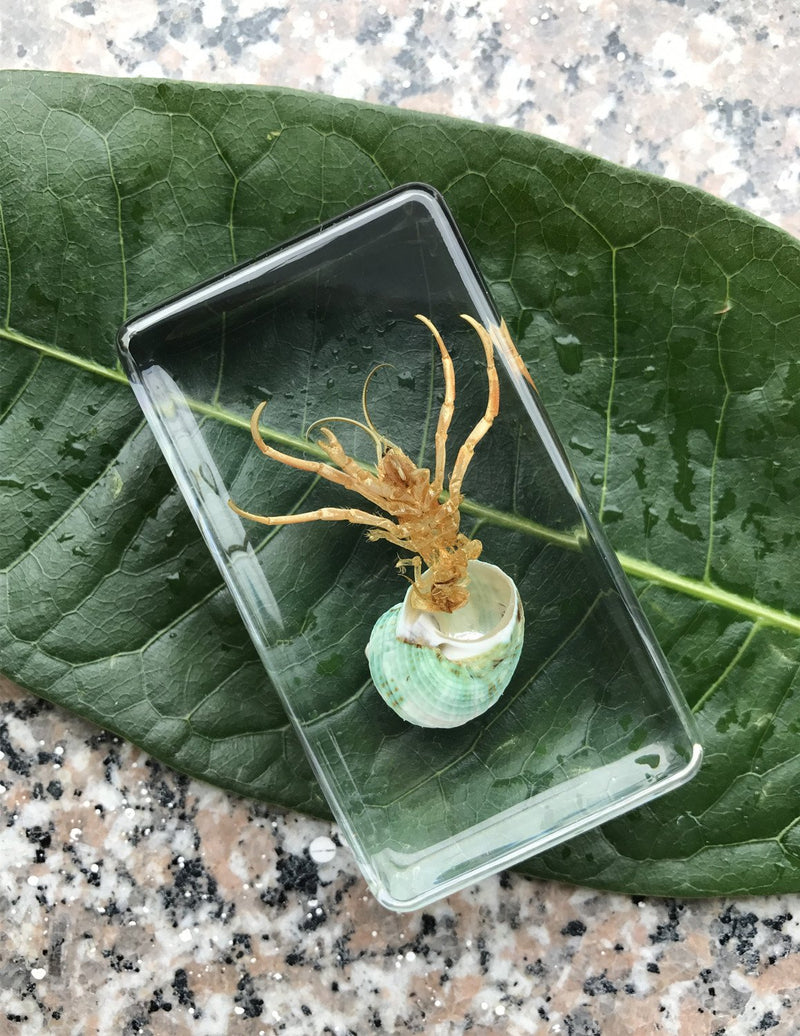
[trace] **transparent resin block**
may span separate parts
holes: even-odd
[[[337,520],[269,527],[238,516],[227,502],[265,516],[332,508],[376,509],[346,488],[261,454],[252,440],[248,423],[257,404],[268,401],[259,423],[264,441],[294,457],[323,458],[308,425],[333,415],[364,420],[362,395],[369,372],[368,413],[374,426],[421,467],[435,468],[437,420],[445,392],[441,352],[417,313],[432,319],[452,355],[457,394],[447,441],[447,471],[488,403],[487,363],[478,337],[461,313],[497,330],[501,319],[441,197],[426,185],[411,185],[391,192],[128,323],[120,334],[120,350],[135,392],[289,715],[342,830],[378,900],[394,910],[418,908],[666,792],[692,777],[702,756],[691,718],[643,614],[583,495],[535,390],[509,347],[495,347],[500,405],[494,424],[476,447],[464,481],[461,529],[484,544],[481,559],[500,567],[517,583],[526,622],[520,661],[507,689],[488,711],[456,728],[416,727],[391,711],[372,683],[364,648],[377,617],[401,600],[409,583],[395,567],[401,552],[387,541],[368,542],[364,527]],[[332,425],[346,452],[374,471],[377,451],[363,428],[341,422]]]

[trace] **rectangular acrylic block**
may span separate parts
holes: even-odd
[[[624,574],[591,514],[535,390],[497,329],[501,319],[440,195],[424,184],[397,189],[127,323],[120,335],[120,351],[138,399],[299,735],[339,824],[378,900],[392,909],[415,909],[658,796],[693,776],[701,756],[692,720]],[[477,445],[465,478],[461,530],[483,542],[482,556],[515,579],[527,617],[521,659],[504,695],[484,714],[452,729],[429,729],[407,723],[387,707],[372,683],[364,649],[374,621],[402,598],[408,585],[394,566],[401,552],[387,541],[368,542],[364,527],[337,520],[269,527],[238,517],[227,502],[266,516],[330,507],[376,509],[348,489],[260,454],[248,425],[255,405],[268,400],[260,425],[265,441],[291,455],[316,461],[323,454],[304,434],[313,421],[336,416],[364,420],[361,395],[370,370],[383,363],[369,383],[368,410],[375,427],[419,465],[434,469],[437,420],[445,389],[440,353],[419,312],[433,320],[452,356],[456,384],[455,411],[447,442],[448,468],[487,405],[488,381],[484,351],[463,313],[494,329],[500,405],[493,427]],[[374,469],[377,451],[364,430],[340,421],[332,425],[347,452]]]

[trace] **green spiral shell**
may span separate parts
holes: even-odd
[[[405,603],[397,604],[381,615],[374,625],[366,651],[374,684],[384,701],[405,720],[420,727],[449,728],[459,726],[482,714],[495,703],[507,686],[518,664],[524,638],[524,618],[519,595],[506,575],[502,577],[511,585],[513,595],[506,606],[509,614],[498,630],[481,640],[479,652],[467,658],[447,658],[440,646],[411,642],[398,636],[398,626]],[[497,626],[496,614],[487,615],[487,623]],[[481,593],[479,586],[470,591],[473,595]],[[484,569],[500,570],[475,562]],[[457,644],[463,651],[464,643]]]

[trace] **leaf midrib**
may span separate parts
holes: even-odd
[[[740,614],[759,624],[779,628],[800,636],[800,616],[724,589],[709,580],[689,577],[617,550],[616,556],[624,572],[629,576]],[[497,526],[511,529],[566,548],[577,548],[578,536],[551,529],[523,516],[510,514],[464,498],[460,508],[466,513]],[[0,328],[0,338],[35,351],[54,360],[66,363],[99,377],[127,385],[128,379],[124,372],[76,355],[62,348],[41,342],[11,328]],[[321,459],[328,459],[322,450],[310,441],[261,425],[262,434],[276,443],[317,456]],[[233,426],[249,430],[249,421],[215,405],[193,401],[192,406],[198,413]]]

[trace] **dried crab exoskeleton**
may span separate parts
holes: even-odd
[[[425,315],[416,316],[429,329],[440,352],[445,391],[436,426],[434,471],[416,466],[403,450],[378,431],[369,414],[366,391],[377,367],[367,377],[362,392],[363,422],[347,417],[332,417],[312,424],[320,429],[319,446],[328,457],[328,462],[294,457],[266,443],[258,428],[265,402],[254,409],[250,424],[253,441],[264,455],[296,469],[312,473],[352,491],[386,513],[382,515],[353,507],[322,507],[312,511],[276,516],[258,515],[228,502],[240,516],[269,526],[320,521],[343,521],[367,526],[369,540],[385,539],[413,554],[397,561],[398,568],[412,570],[411,585],[403,602],[386,612],[375,624],[367,650],[373,681],[383,697],[400,715],[419,726],[458,726],[486,710],[507,685],[516,667],[522,645],[523,625],[521,601],[512,580],[496,567],[478,561],[482,543],[459,532],[463,482],[476,447],[490,429],[499,411],[499,385],[491,331],[467,314],[461,316],[478,334],[486,360],[488,396],[484,412],[457,452],[445,493],[446,445],[456,401],[455,374],[452,359],[439,331]],[[378,455],[374,472],[349,456],[327,424],[337,421],[357,426],[371,438]],[[492,332],[507,338],[504,324]]]

